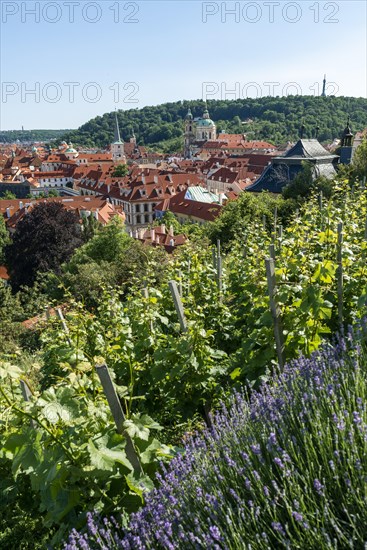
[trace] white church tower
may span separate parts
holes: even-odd
[[[115,110],[115,128],[114,141],[111,145],[112,160],[122,164],[126,163],[126,157],[124,151],[124,143],[121,139],[120,134],[118,120],[117,116],[117,112]]]

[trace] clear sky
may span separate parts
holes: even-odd
[[[330,1],[301,0],[297,2],[278,0],[227,2],[188,0],[149,0],[141,1],[97,0],[47,0],[31,1],[1,0],[1,129],[76,128],[91,118],[114,109],[129,109],[184,99],[225,99],[271,95],[305,94],[320,94],[323,76],[327,74],[328,94],[367,97],[367,4],[364,0]]]

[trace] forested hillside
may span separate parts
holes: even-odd
[[[8,130],[0,132],[0,143],[12,143],[18,140],[21,142],[26,142],[45,141],[54,140],[60,138],[65,132],[70,130],[61,130],[36,129],[32,130]]]
[[[246,133],[249,139],[266,139],[277,144],[298,138],[302,119],[305,126],[305,136],[310,137],[314,135],[316,126],[320,127],[318,136],[321,141],[330,140],[339,136],[344,128],[348,114],[351,115],[353,131],[361,130],[367,126],[367,100],[363,98],[339,97],[290,96],[286,97],[265,97],[257,99],[221,100],[212,100],[208,102],[210,116],[216,122],[218,131],[223,130],[233,133]],[[203,101],[198,100],[162,104],[157,106],[148,106],[141,109],[119,110],[118,116],[122,137],[127,142],[134,129],[139,144],[153,146],[167,152],[178,150],[182,145],[183,120],[189,106],[195,118],[201,116],[205,105]],[[75,131],[67,133],[64,138],[81,145],[104,147],[112,141],[114,134],[114,111],[90,120]]]

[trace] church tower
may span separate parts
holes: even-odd
[[[192,149],[192,145],[195,139],[194,127],[193,118],[190,108],[189,108],[185,118],[184,141],[184,158],[191,159]]]
[[[114,141],[111,145],[112,160],[121,164],[126,163],[126,157],[124,153],[124,143],[121,139],[117,115],[117,111],[115,111],[115,122]]]
[[[202,118],[197,122],[196,127],[196,140],[199,141],[216,140],[216,126],[214,122],[210,118],[209,113],[207,107],[206,107],[203,114]]]
[[[352,159],[353,151],[353,134],[351,130],[350,123],[350,118],[348,115],[347,125],[343,132],[341,140],[340,159],[340,164],[350,164]]]

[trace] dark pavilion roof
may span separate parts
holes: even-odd
[[[286,158],[293,157],[291,158],[313,159],[323,157],[327,157],[332,158],[333,156],[321,145],[317,139],[301,139],[283,156]]]
[[[255,192],[268,191],[272,193],[280,193],[283,187],[295,178],[297,174],[303,170],[302,162],[309,160],[314,167],[313,172],[313,177],[316,178],[320,176],[331,178],[336,174],[334,163],[338,157],[337,155],[332,155],[321,145],[317,139],[300,139],[292,148],[288,150],[284,156],[273,157],[269,166],[267,166],[259,178],[250,186],[245,190]]]

